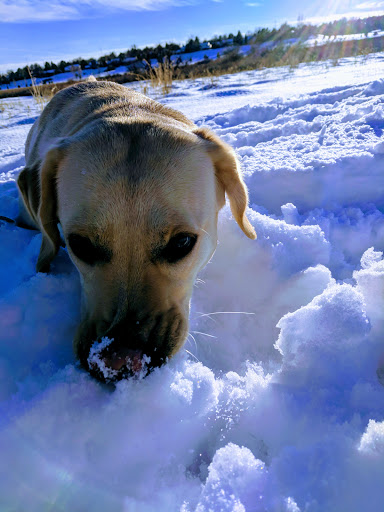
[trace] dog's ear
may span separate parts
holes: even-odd
[[[63,149],[61,145],[57,145],[48,151],[42,163],[29,168],[25,168],[20,174],[18,178],[18,185],[25,207],[33,220],[39,228],[42,234],[42,241],[37,263],[36,268],[37,272],[48,272],[52,261],[56,255],[60,246],[61,240],[58,226],[56,188],[56,179],[58,166],[63,154]]]
[[[38,214],[38,210],[40,202],[39,178],[40,166],[40,162],[32,166],[25,167],[20,173],[17,179],[18,188],[25,208],[37,229],[39,227]]]
[[[50,267],[51,262],[57,254],[61,242],[60,233],[57,225],[59,221],[57,214],[57,199],[56,184],[57,172],[59,163],[63,156],[63,150],[59,145],[49,150],[42,164],[40,176],[40,203],[38,213],[42,234],[42,242],[36,268],[38,272],[48,272]]]
[[[215,168],[216,177],[223,187],[229,199],[231,210],[236,221],[245,234],[251,239],[256,239],[256,233],[246,216],[246,210],[248,202],[248,192],[241,176],[239,163],[233,149],[207,128],[198,128],[194,133],[204,140],[206,144],[206,148]]]

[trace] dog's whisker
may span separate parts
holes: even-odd
[[[205,316],[211,320],[212,321],[216,323],[217,323],[217,320],[211,317],[210,314],[205,314],[205,315],[201,313],[198,313],[197,318],[200,318],[201,316]]]
[[[210,238],[211,236],[207,231],[202,228],[199,228],[200,230],[201,231],[208,235]]]
[[[193,340],[195,347],[196,350],[198,350],[197,343],[195,338],[191,333],[190,331],[188,334],[188,337],[191,337],[192,341]]]
[[[255,315],[255,313],[253,312],[234,311],[233,311],[216,311],[218,312],[204,313],[199,313],[198,316],[201,317],[210,317],[211,315],[224,314],[238,314],[251,315]]]
[[[217,339],[217,337],[213,335],[206,333],[198,331],[190,331],[194,333],[194,334],[198,334],[213,338]]]
[[[195,355],[188,350],[186,349],[184,349],[186,353],[187,353],[194,358],[197,362],[201,362]]]

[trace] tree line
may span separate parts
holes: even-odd
[[[4,74],[0,74],[0,84],[10,84],[16,81],[30,79],[29,69],[34,78],[39,78],[43,79],[53,75],[65,72],[66,68],[77,65],[82,69],[86,68],[96,70],[102,68],[108,71],[127,63],[129,59],[150,62],[154,60],[161,62],[173,55],[181,52],[188,53],[201,50],[203,43],[209,43],[210,47],[217,48],[246,44],[248,42],[254,44],[260,44],[272,41],[276,43],[291,39],[305,40],[312,35],[322,34],[326,36],[346,35],[357,33],[363,33],[367,34],[376,30],[384,30],[384,16],[374,16],[363,19],[342,19],[317,25],[305,23],[301,21],[294,25],[284,23],[278,28],[261,28],[243,35],[239,30],[236,35],[232,33],[214,37],[208,40],[201,41],[198,37],[190,38],[183,48],[175,43],[166,43],[164,46],[160,44],[154,47],[137,48],[135,45],[126,51],[118,54],[112,52],[97,59],[93,58],[89,59],[78,58],[71,61],[62,60],[58,63],[46,61],[44,65],[35,63],[16,70],[9,70]]]

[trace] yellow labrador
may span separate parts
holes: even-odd
[[[255,232],[245,215],[248,198],[234,151],[206,128],[199,128],[182,114],[125,87],[113,83],[89,81],[65,89],[56,94],[31,129],[26,142],[26,166],[17,179],[22,205],[20,221],[41,231],[42,242],[37,264],[37,272],[47,272],[61,244],[60,223],[69,254],[80,275],[82,287],[82,320],[74,339],[74,351],[84,367],[100,377],[100,372],[89,363],[89,353],[93,343],[107,337],[110,341],[99,355],[102,363],[118,377],[141,368],[142,356],[148,356],[151,368],[160,365],[179,350],[187,335],[190,298],[196,276],[213,255],[217,242],[217,217],[227,194],[234,217],[240,227],[249,238],[256,238]]]

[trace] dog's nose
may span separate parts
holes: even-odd
[[[106,346],[100,350],[100,358],[102,362],[107,368],[117,372],[122,370],[126,373],[134,374],[140,372],[143,368],[143,349],[148,345],[145,334],[140,327],[140,322],[130,319],[108,330],[104,339],[111,341],[106,341]],[[150,354],[144,354],[148,357]]]
[[[158,351],[156,347],[160,348],[162,341],[157,328],[162,322],[160,319],[162,315],[140,320],[130,315],[122,322],[107,330],[104,335],[100,337],[98,342],[93,344],[87,361],[89,369],[95,376],[108,381],[122,378],[130,375],[145,374],[149,372],[150,368],[161,365],[161,361],[157,361],[159,355],[161,350]]]
[[[145,375],[148,371],[148,365],[149,359],[141,350],[128,348],[126,346],[116,344],[114,339],[110,339],[105,337],[92,345],[87,361],[88,368],[91,373],[98,378],[105,381],[109,381],[119,379],[126,376],[131,376],[140,374]]]
[[[104,364],[109,368],[116,371],[120,370],[125,366],[133,373],[137,373],[141,371],[143,367],[143,352],[139,350],[131,350],[126,348],[122,348],[114,352],[113,347],[110,353],[106,353],[103,357]]]
[[[175,353],[184,339],[187,324],[182,315],[175,307],[167,311],[143,316],[138,320],[138,316],[128,315],[120,322],[104,332],[92,346],[87,361],[88,369],[96,376],[105,380],[117,380],[126,376],[138,374],[143,375],[149,373],[153,368],[161,366],[170,357]]]

